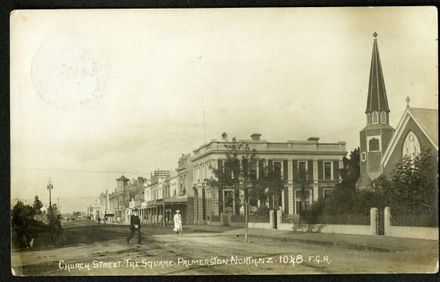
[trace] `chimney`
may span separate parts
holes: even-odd
[[[259,133],[254,133],[250,136],[253,141],[260,141],[261,134]]]
[[[306,140],[313,142],[318,143],[319,139],[319,137],[310,137]]]

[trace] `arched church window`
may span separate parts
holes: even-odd
[[[372,117],[372,122],[373,124],[377,124],[378,122],[378,113],[377,112],[373,112]]]
[[[369,141],[369,151],[380,151],[379,139],[377,138],[371,138]]]
[[[381,112],[381,123],[384,124],[386,123],[386,113],[385,112]]]
[[[407,136],[404,142],[402,156],[404,157],[408,157],[412,159],[413,159],[420,154],[420,144],[417,137],[416,136],[412,131],[410,131]]]

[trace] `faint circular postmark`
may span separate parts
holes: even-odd
[[[82,106],[87,106],[99,100],[103,95],[103,91],[106,79],[108,66],[100,49],[94,42],[83,36],[78,34],[67,34],[44,41],[33,58],[31,72],[34,86],[41,98],[46,102],[60,108],[66,108]]]

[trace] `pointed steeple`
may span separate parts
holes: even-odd
[[[371,113],[375,111],[384,111],[388,113],[390,112],[388,105],[384,79],[381,64],[377,42],[377,33],[373,33],[374,39],[370,71],[368,94],[366,113]]]

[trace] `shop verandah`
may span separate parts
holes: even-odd
[[[173,218],[176,210],[180,210],[182,217],[183,222],[185,223],[187,217],[188,205],[188,198],[171,198],[152,201],[147,202],[147,206],[139,209],[139,213],[142,223],[148,225],[159,225],[164,226],[169,225],[173,225]]]

